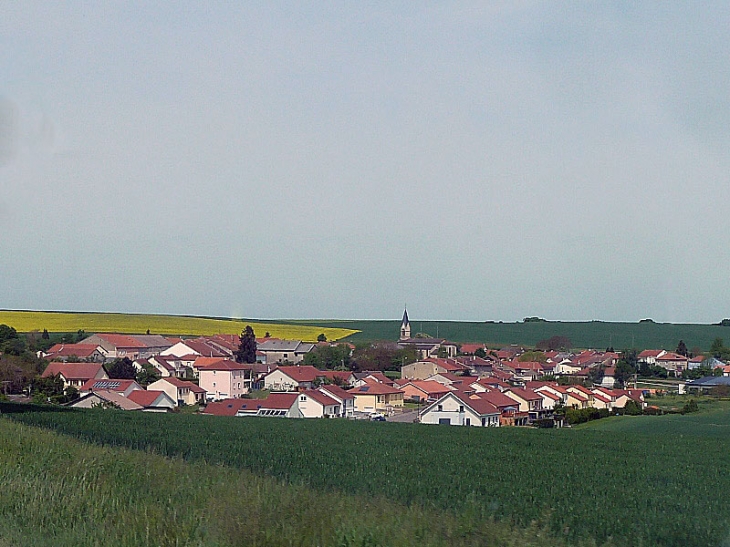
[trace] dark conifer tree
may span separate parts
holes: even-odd
[[[241,334],[239,339],[240,341],[238,349],[235,353],[235,360],[239,363],[256,363],[256,356],[257,344],[255,334],[253,328],[249,325],[247,325]]]

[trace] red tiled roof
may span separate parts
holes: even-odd
[[[240,408],[241,404],[245,401],[250,402],[254,400],[234,399],[224,399],[224,400],[208,403],[208,404],[202,414],[221,416],[235,416]]]
[[[366,379],[367,381],[367,378],[371,378],[377,381],[378,382],[388,385],[393,385],[395,382],[391,379],[386,376],[381,372],[376,372],[369,374],[369,375]]]
[[[137,382],[131,379],[90,379],[79,388],[80,391],[89,391],[106,390],[118,392],[122,392],[126,390],[131,386]]]
[[[338,386],[334,385],[325,385],[318,387],[319,390],[343,400],[354,399],[354,395],[350,394],[345,390]]]
[[[145,348],[148,346],[131,336],[121,334],[107,333],[98,333],[97,336],[102,339],[110,343],[117,348]]]
[[[76,356],[80,358],[87,358],[93,355],[97,351],[98,345],[90,344],[56,344],[49,349],[48,352],[50,358],[65,357]]]
[[[657,357],[657,361],[688,361],[688,358],[682,355],[675,353],[669,352],[664,355],[660,357]]]
[[[474,395],[461,391],[454,391],[456,392],[451,392],[455,397],[469,407],[478,415],[500,414],[501,412],[497,407],[488,400],[480,396],[483,394]],[[449,397],[448,393],[445,397]]]
[[[407,383],[413,386],[427,394],[432,395],[449,392],[450,390],[440,383],[435,381],[429,380],[412,380]],[[401,385],[401,387],[405,387],[405,385]]]
[[[172,376],[161,379],[178,388],[186,388],[190,389],[193,393],[207,393],[206,390],[191,382],[180,379]]]
[[[116,392],[108,390],[99,390],[88,394],[80,399],[81,401],[87,397],[91,397],[96,396],[101,399],[113,403],[123,410],[141,410],[143,407],[139,404]]]
[[[588,389],[583,386],[579,385],[571,385],[566,387],[570,392],[572,387],[573,390],[577,390],[583,394],[583,395],[588,396],[592,395],[592,392]]]
[[[528,401],[529,400],[542,400],[541,396],[533,391],[524,389],[516,388],[511,388],[507,390],[513,393],[524,400]]]
[[[226,358],[230,355],[204,338],[199,338],[197,339],[187,340],[183,341],[184,344],[195,352],[204,357],[213,357]]]
[[[298,382],[313,382],[319,377],[323,376],[322,371],[319,370],[312,366],[279,366],[271,371],[272,373],[277,370],[278,370],[292,379]]]
[[[363,386],[361,386],[348,390],[348,393],[355,395],[382,395],[402,393],[404,392],[399,389],[391,387],[387,385],[376,382],[373,382]]]
[[[68,380],[88,380],[96,377],[99,372],[103,368],[101,364],[95,363],[71,363],[51,362],[41,375],[44,378],[55,375],[60,374]]]
[[[297,393],[270,393],[266,399],[258,400],[258,404],[260,404],[262,408],[267,409],[286,410],[290,409],[295,402],[299,394]]]
[[[160,396],[166,394],[162,391],[150,390],[135,390],[128,395],[127,398],[140,405],[144,407],[148,407],[152,405]]]
[[[560,401],[561,397],[558,396],[549,391],[545,390],[541,390],[543,391],[536,392],[541,396],[546,397],[555,401]]]
[[[473,354],[479,349],[486,349],[485,344],[470,343],[460,345],[460,351],[463,353]]]
[[[502,409],[508,407],[517,407],[520,405],[515,400],[505,395],[501,392],[497,391],[491,391],[487,392],[475,394],[481,398],[489,402],[499,409]]]
[[[269,410],[289,410],[294,404],[299,394],[297,393],[272,393],[265,399],[226,399],[219,401],[209,403],[205,409],[204,414],[223,416],[235,416],[239,411],[256,412],[260,409]]]
[[[323,377],[333,380],[338,379],[344,383],[348,383],[352,372],[344,371],[320,371],[319,374]]]
[[[239,363],[226,359],[219,359],[209,364],[201,365],[198,364],[200,358],[194,362],[196,367],[197,368],[202,371],[210,371],[214,370],[219,371],[223,371],[244,370],[253,368],[250,364]]]
[[[300,394],[311,398],[320,404],[324,406],[328,406],[339,405],[339,402],[322,392],[317,390],[307,390]]]

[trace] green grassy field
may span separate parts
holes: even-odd
[[[327,492],[340,491],[353,496],[382,496],[396,504],[477,517],[476,521],[495,519],[525,529],[535,526],[573,544],[583,542],[622,545],[719,545],[730,540],[730,475],[725,471],[730,465],[730,408],[725,403],[697,415],[680,416],[607,418],[589,426],[566,430],[537,430],[517,428],[480,429],[403,424],[313,420],[253,419],[182,415],[151,415],[117,412],[28,413],[14,418],[102,444],[141,449],[192,462],[223,465]]]
[[[482,518],[477,514],[463,515],[395,503],[381,496],[356,496],[337,491],[322,492],[302,485],[293,485],[228,466],[194,463],[144,452],[92,445],[0,417],[0,547],[67,547],[302,546],[459,546],[552,547],[566,544],[535,525],[520,528]]]
[[[329,341],[346,340],[354,343],[381,340],[397,340],[401,321],[335,320],[275,320],[235,319],[181,316],[135,314],[19,311],[0,310],[0,324],[8,324],[20,332],[46,329],[52,332],[75,332],[80,329],[89,332],[105,332],[144,333],[149,329],[152,333],[168,335],[209,335],[221,333],[239,334],[247,324],[251,324],[259,337],[268,332],[274,337],[315,341],[320,333],[324,333]],[[482,342],[494,347],[515,344],[530,346],[553,336],[567,336],[576,348],[591,348],[604,349],[611,346],[618,350],[628,348],[662,348],[673,350],[680,340],[684,340],[688,348],[708,349],[715,338],[723,338],[730,343],[730,328],[710,325],[684,324],[585,322],[487,323],[444,321],[412,321],[412,334],[423,333],[448,339],[457,343]]]
[[[650,348],[663,348],[674,351],[680,339],[684,340],[688,348],[698,347],[704,350],[708,349],[715,338],[721,338],[730,343],[730,327],[694,324],[624,323],[592,321],[587,322],[488,323],[444,321],[438,322],[413,320],[411,326],[413,335],[419,332],[448,339],[456,343],[478,342],[495,347],[513,344],[532,346],[553,336],[567,336],[576,348],[587,348],[604,349],[611,346],[618,350],[629,348],[645,349]],[[346,328],[360,331],[348,337],[347,341],[397,340],[401,321],[338,321],[316,320],[317,324],[332,327]],[[292,324],[309,325],[310,321],[297,321]]]
[[[325,327],[317,325],[298,325],[243,319],[228,319],[186,316],[138,314],[24,311],[0,310],[0,324],[6,324],[13,327],[19,332],[42,331],[46,329],[50,332],[69,332],[74,333],[81,329],[89,333],[100,332],[116,332],[130,334],[143,334],[148,330],[154,334],[178,336],[191,335],[240,334],[246,325],[251,325],[259,338],[268,332],[274,337],[307,341],[316,341],[319,334],[324,333],[328,340],[334,341],[352,334],[356,331],[337,327]]]

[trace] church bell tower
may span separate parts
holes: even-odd
[[[404,307],[404,312],[400,332],[400,340],[410,339],[411,335],[411,329],[407,311]]]

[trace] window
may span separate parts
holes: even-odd
[[[438,422],[441,425],[450,425],[450,418],[440,418]]]
[[[470,426],[471,425],[471,421],[470,418],[466,418],[465,424],[466,426]]]
[[[303,395],[299,397],[301,402],[305,402],[306,401],[306,397],[307,396]]]
[[[441,404],[440,403],[437,407],[437,411],[443,411],[443,405]]]
[[[460,413],[463,413],[464,411],[464,406],[462,405],[460,405],[459,410]]]

